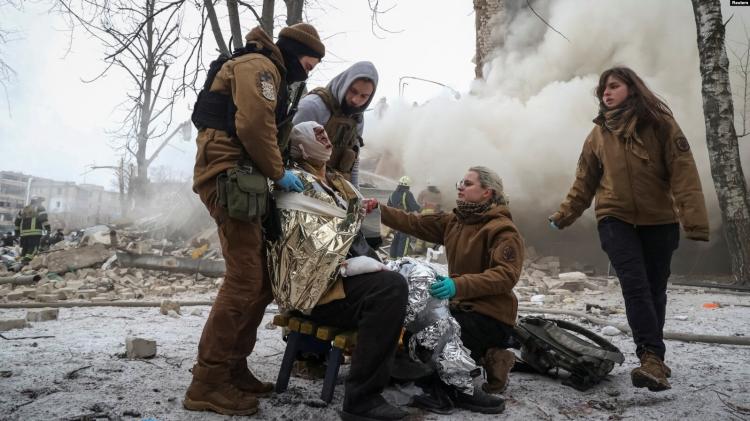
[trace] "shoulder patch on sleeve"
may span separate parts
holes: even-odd
[[[684,136],[678,136],[675,140],[676,148],[682,152],[686,152],[690,150],[690,148],[689,144],[687,140]]]
[[[509,262],[513,262],[515,261],[517,257],[517,253],[514,247],[508,245],[503,248],[502,252],[502,256],[505,261]]]
[[[265,70],[258,73],[258,88],[264,98],[270,101],[276,100],[276,91],[272,74],[269,71]]]

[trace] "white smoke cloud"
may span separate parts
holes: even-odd
[[[448,191],[470,165],[485,165],[496,170],[503,177],[512,208],[515,199],[553,212],[563,199],[573,181],[576,164],[584,139],[593,126],[591,121],[597,112],[597,102],[593,94],[600,72],[615,65],[625,65],[634,69],[655,92],[665,99],[689,140],[699,169],[706,199],[712,211],[712,226],[717,227],[720,223],[706,149],[694,15],[690,2],[678,0],[635,0],[631,1],[567,0],[532,2],[534,9],[569,40],[551,30],[525,6],[525,1],[508,2],[505,15],[495,19],[495,34],[500,44],[485,69],[486,81],[474,83],[473,94],[456,101],[441,97],[417,108],[402,104],[392,105],[380,121],[368,121],[366,139],[371,150],[389,152],[419,188],[428,177]],[[383,174],[396,178],[402,174]]]

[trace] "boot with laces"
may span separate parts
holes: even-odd
[[[193,369],[193,379],[186,393],[183,405],[186,409],[196,411],[212,411],[224,415],[250,415],[256,413],[258,409],[258,401],[256,397],[239,389],[231,383],[229,369],[211,369],[195,365]]]
[[[641,366],[632,370],[631,375],[632,384],[636,387],[640,388],[645,387],[652,391],[662,391],[672,388],[667,379],[662,360],[656,355],[649,351],[645,351],[640,358]]]

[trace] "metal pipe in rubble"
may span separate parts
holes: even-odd
[[[728,336],[692,334],[665,331],[663,335],[664,339],[681,341],[686,342],[695,342],[733,345],[750,346],[750,337]],[[598,318],[582,312],[566,310],[544,308],[538,307],[519,306],[517,311],[525,313],[546,314],[560,314],[583,318],[595,324],[603,326],[613,326],[625,333],[632,334],[631,329],[627,325],[615,323],[604,319]]]
[[[0,277],[0,285],[5,284],[23,285],[27,285],[32,284],[37,282],[41,279],[41,275],[35,274],[31,275],[20,275],[12,276]]]

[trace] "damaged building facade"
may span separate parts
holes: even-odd
[[[79,184],[36,177],[18,172],[6,171],[0,171],[0,228],[1,232],[13,231],[14,218],[32,196],[39,196],[45,199],[43,204],[48,212],[52,229],[61,228],[68,230],[100,224],[106,224],[120,216],[119,196],[117,192],[106,191],[102,186],[90,184]]]

